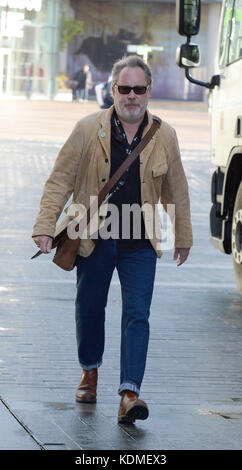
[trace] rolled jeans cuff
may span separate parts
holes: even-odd
[[[102,362],[102,361],[93,365],[90,365],[86,366],[85,364],[81,363],[80,364],[84,371],[85,370],[90,370],[95,368],[99,368],[101,366]]]
[[[140,389],[135,385],[137,384],[133,383],[128,382],[126,383],[121,384],[118,390],[119,395],[121,395],[124,390],[128,390],[133,391],[139,395],[140,393]]]

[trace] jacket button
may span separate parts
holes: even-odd
[[[106,180],[106,178],[102,178],[102,182],[105,182]]]
[[[106,158],[105,160],[106,164],[108,162],[108,158]]]

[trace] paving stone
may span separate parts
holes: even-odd
[[[9,411],[0,399],[0,427],[1,431],[0,438],[0,450],[20,450],[24,449],[27,450],[40,450],[41,448],[37,443],[27,431],[20,423]]]

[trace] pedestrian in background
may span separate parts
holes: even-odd
[[[85,81],[84,86],[81,87],[80,92],[80,99],[83,101],[88,101],[89,93],[93,86],[92,81],[92,75],[88,64],[87,64],[83,67],[83,71],[85,75]]]
[[[122,215],[122,207],[126,204],[140,206],[148,202],[154,212],[159,201],[165,206],[170,203],[175,205],[175,244],[173,256],[179,266],[187,260],[192,241],[188,187],[181,160],[176,134],[170,125],[162,120],[161,126],[145,149],[130,167],[122,187],[114,193],[110,200],[118,209],[120,228],[118,235],[108,238],[102,237],[102,228],[99,227],[98,239],[81,239],[77,259],[76,331],[78,356],[83,371],[76,393],[76,401],[83,403],[96,403],[98,368],[102,365],[105,337],[105,311],[113,270],[117,269],[121,286],[122,304],[120,367],[120,384],[117,392],[121,396],[117,422],[131,424],[137,419],[146,419],[148,415],[148,406],[139,396],[145,370],[149,338],[149,316],[154,284],[157,257],[161,257],[160,240],[156,234],[149,235],[148,222],[142,214],[140,238],[133,237],[134,223],[130,217],[131,235],[129,239],[122,237],[123,222]],[[55,231],[56,222],[72,192],[73,202],[89,207],[88,197],[97,194],[151,127],[153,119],[147,108],[152,88],[152,75],[149,67],[139,56],[129,56],[114,64],[112,72],[112,90],[115,104],[109,108],[85,117],[78,122],[69,138],[62,148],[51,173],[45,185],[38,215],[33,232],[34,241],[44,254],[50,252]],[[100,215],[98,223],[108,224],[108,218],[103,221]]]
[[[84,66],[76,72],[73,78],[73,80],[77,83],[75,87],[73,89],[73,100],[76,101],[88,101],[89,91],[92,87],[92,76],[87,63],[85,66]]]
[[[32,92],[33,82],[34,69],[34,65],[35,64],[31,63],[27,65],[26,72],[27,78],[26,95],[29,99],[30,97]]]
[[[81,89],[85,88],[86,76],[86,75],[83,70],[83,68],[82,66],[74,75],[72,81],[74,85],[72,89],[72,97],[73,101],[78,101],[80,97]]]

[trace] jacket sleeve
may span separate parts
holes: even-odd
[[[83,142],[83,134],[80,130],[80,125],[77,123],[68,139],[62,147],[58,155],[52,170],[45,184],[40,203],[40,208],[33,230],[32,236],[43,235],[54,237],[56,223],[66,203],[73,192],[80,159],[82,154]]]
[[[174,221],[175,247],[184,248],[188,248],[192,246],[193,242],[190,209],[190,203],[187,179],[185,175],[181,159],[177,137],[174,129],[170,128],[172,134],[169,139],[169,143],[166,147],[168,155],[168,170],[165,178],[162,184],[161,197],[161,203],[165,205],[168,204],[174,204]]]

